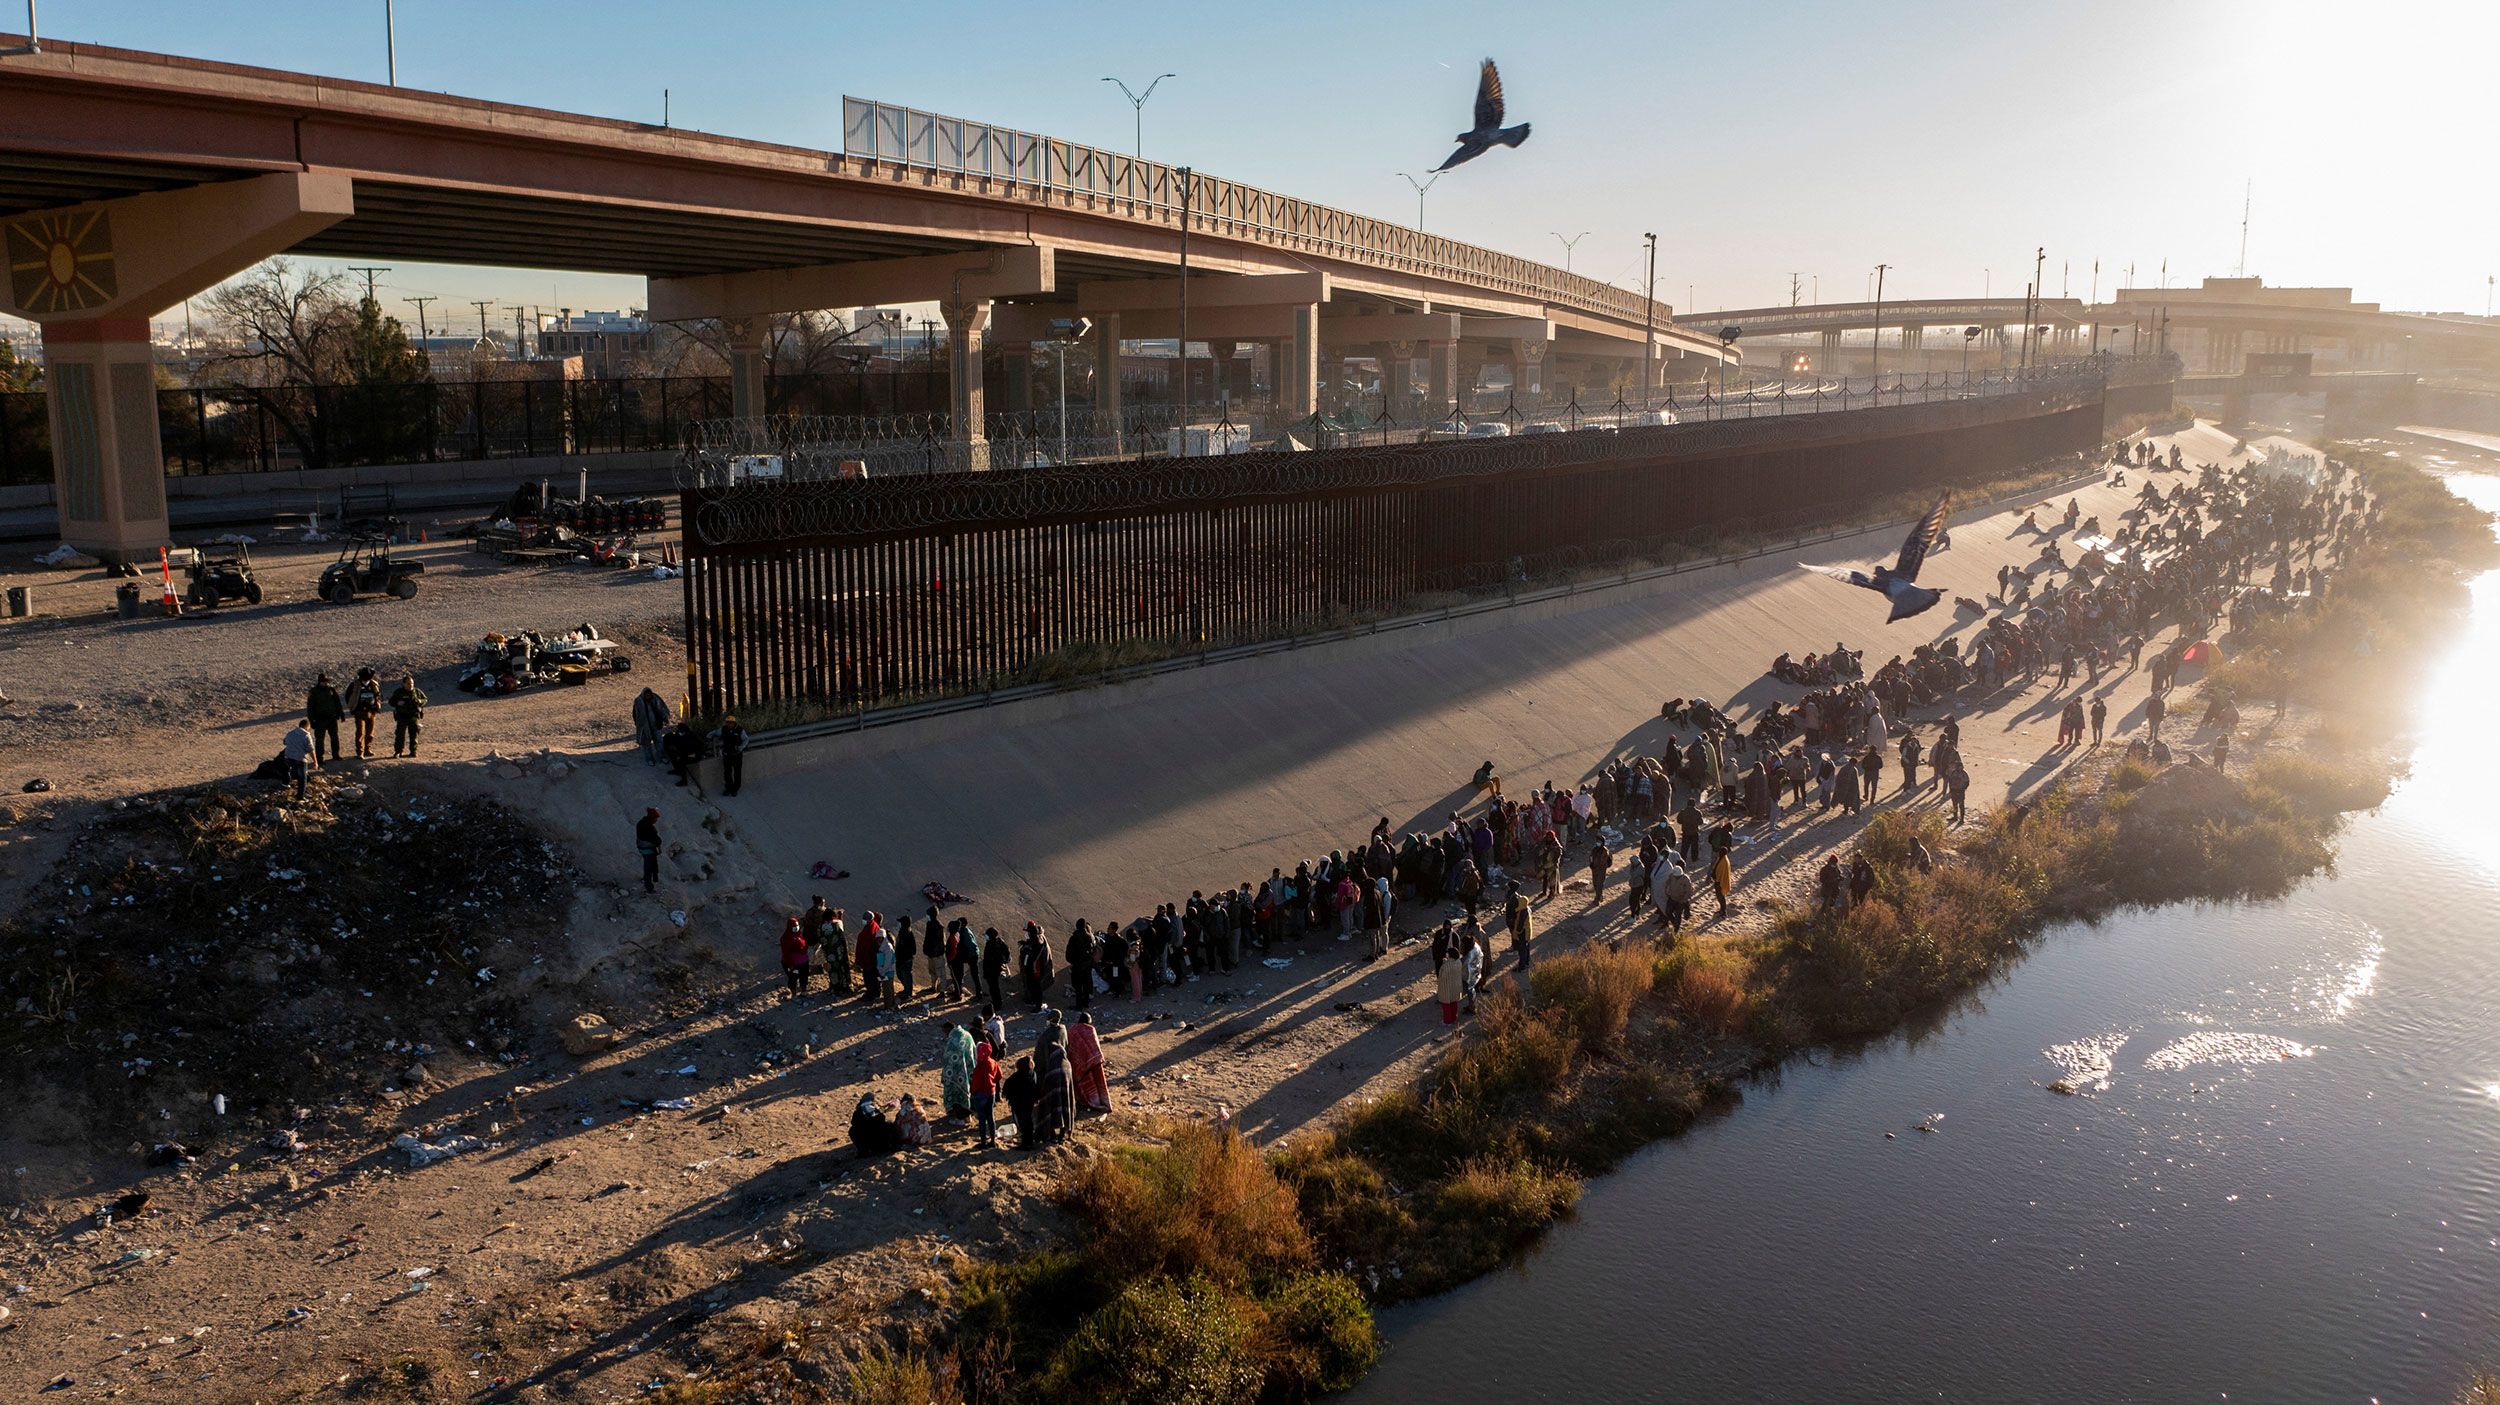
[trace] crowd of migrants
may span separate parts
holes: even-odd
[[[1532,967],[1537,906],[1561,897],[1566,866],[1585,869],[1596,902],[1620,863],[1632,920],[1644,914],[1673,941],[1706,895],[1728,912],[1738,844],[1814,806],[1809,822],[1881,803],[1884,771],[1897,767],[1896,801],[1935,791],[1957,826],[1968,819],[1958,712],[2055,673],[2057,691],[2087,679],[2063,704],[2058,746],[2099,745],[2107,722],[2103,675],[2143,666],[2147,637],[2175,623],[2177,638],[2152,658],[2145,732],[2129,750],[2163,766],[2177,760],[2161,733],[2165,703],[2191,647],[2228,614],[2290,609],[2323,597],[2331,564],[2368,528],[2369,505],[2341,466],[2277,452],[2234,470],[2209,464],[2165,490],[2152,481],[2165,467],[2141,445],[2112,478],[2145,475],[2134,505],[2111,533],[2071,501],[2053,526],[2029,516],[2015,530],[2045,543],[2032,569],[2005,568],[1988,602],[1958,602],[1987,618],[1971,637],[1922,646],[1867,673],[1858,650],[1775,659],[1772,673],[1809,690],[1792,705],[1770,704],[1743,726],[1707,700],[1671,698],[1660,714],[1675,730],[1655,754],[1612,759],[1575,789],[1546,785],[1513,797],[1489,759],[1472,776],[1473,796],[1433,829],[1398,835],[1384,816],[1358,844],[1124,921],[1080,919],[1060,942],[1029,920],[1016,940],[941,911],[958,896],[931,883],[920,919],[866,910],[857,922],[821,897],[778,933],[788,1000],[809,999],[820,977],[828,993],[887,1010],[962,1004],[967,1016],[943,1022],[940,1104],[860,1098],[850,1132],[862,1155],[928,1144],[934,1118],[971,1117],[983,1146],[997,1146],[996,1107],[1004,1100],[1025,1149],[1065,1137],[1079,1112],[1110,1110],[1109,1073],[1089,1008],[1099,1000],[1135,1002],[1311,939],[1363,940],[1365,961],[1388,957],[1394,916],[1405,906],[1448,913],[1428,933],[1438,1013],[1445,1026],[1471,1011],[1498,963],[1486,918],[1496,911],[1516,971]],[[1875,886],[1872,864],[1834,849],[1818,871],[1818,910],[1836,921]],[[689,778],[684,746],[671,753],[666,705],[648,690],[635,706],[647,754]],[[2237,708],[2219,696],[2208,710],[2211,764],[2225,768]],[[1030,1052],[1011,1056],[1006,1012],[1020,1008],[1042,1022]],[[637,829],[647,882],[656,882],[657,809]],[[1941,713],[1927,742],[1908,719],[1920,709]],[[724,756],[743,751],[743,732],[727,739]],[[1064,985],[1065,1011],[1046,1003]],[[2168,471],[2187,473],[2174,448]]]

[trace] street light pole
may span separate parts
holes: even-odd
[[[1643,411],[1648,410],[1653,384],[1652,364],[1655,353],[1655,262],[1657,235],[1652,232],[1644,234],[1647,250],[1646,300],[1645,327],[1642,363]]]
[[[1415,228],[1421,233],[1424,228],[1424,197],[1444,172],[1434,172],[1429,179],[1419,182],[1410,173],[1397,173],[1415,189],[1418,199],[1418,216]]]
[[[1133,90],[1120,79],[1113,77],[1105,77],[1100,81],[1113,82],[1133,105],[1135,155],[1142,160],[1142,109],[1162,80],[1176,75],[1172,73],[1165,73],[1156,77],[1141,94]]]
[[[1879,263],[1875,268],[1875,286],[1873,326],[1870,353],[1870,377],[1876,399],[1880,401],[1881,314],[1884,278],[1889,268],[1889,263]]]
[[[389,86],[396,86],[395,33],[395,0],[385,0],[386,30],[386,61]]]
[[[1579,241],[1587,236],[1588,230],[1566,239],[1557,231],[1550,233],[1564,244],[1566,252],[1565,270],[1567,274],[1571,271],[1571,262],[1574,249]]]
[[[1177,170],[1182,186],[1178,309],[1179,321],[1179,342],[1176,348],[1179,372],[1178,402],[1180,409],[1180,454],[1185,457],[1190,455],[1190,434],[1189,406],[1191,397],[1189,339],[1188,264],[1193,175],[1191,167],[1182,167]]]

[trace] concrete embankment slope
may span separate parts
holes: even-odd
[[[1401,831],[1436,821],[1464,799],[1463,785],[1481,760],[1494,760],[1511,789],[1577,782],[1610,757],[1655,748],[1669,730],[1657,715],[1664,698],[1702,695],[1744,714],[1764,699],[1797,695],[1765,674],[1775,654],[1828,650],[1837,640],[1866,651],[1869,666],[1975,624],[1952,610],[1952,595],[1987,596],[2001,564],[2032,564],[2048,540],[2014,528],[2048,493],[1953,525],[1953,549],[1930,560],[1922,579],[1947,591],[1947,602],[1920,618],[1887,628],[1881,597],[1794,569],[1796,560],[1856,564],[1891,557],[1904,530],[1896,525],[1810,548],[1539,607],[1240,661],[1128,688],[1067,695],[757,754],[743,795],[722,803],[767,870],[763,891],[823,892],[839,906],[918,913],[917,887],[933,879],[973,897],[970,919],[1011,932],[1029,915],[1057,933],[1078,917],[1127,920],[1162,902],[1252,879],[1362,837],[1382,815]],[[1964,733],[1978,801],[2041,781],[2054,711],[1975,724]],[[2094,481],[2055,493],[2115,528],[2139,482],[2119,490]],[[2203,425],[2178,437],[2191,463],[2225,456],[2230,439]],[[808,865],[821,858],[854,875],[840,883],[808,883]]]

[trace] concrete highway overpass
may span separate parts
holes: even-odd
[[[2011,355],[2026,324],[2045,328],[2035,347],[2053,357],[2101,347],[2121,351],[2175,350],[2192,373],[2237,376],[2251,355],[2307,353],[2342,371],[2410,371],[2452,366],[2500,367],[2500,320],[2393,312],[2353,299],[2350,288],[2274,288],[2255,278],[2207,278],[2194,287],[2118,289],[2105,304],[2059,296],[2027,304],[2024,298],[1908,300],[1752,308],[1677,315],[1680,326],[1714,335],[1721,327],[1742,327],[1741,343],[1814,336],[1826,361],[1838,358],[1850,334],[1868,334],[1885,349],[1886,365],[1910,369],[1921,355],[1958,354],[1968,326],[1981,328],[1980,344],[1990,355]]]
[[[1530,260],[1114,152],[876,103],[845,100],[845,151],[831,152],[327,78],[89,45],[47,43],[39,53],[0,57],[0,222],[11,264],[3,309],[40,323],[52,376],[57,492],[69,541],[107,554],[152,550],[165,533],[158,433],[141,403],[153,372],[146,319],[267,257],[289,253],[647,275],[655,318],[725,322],[737,414],[760,410],[767,314],[900,302],[938,302],[951,332],[956,435],[979,451],[983,345],[1042,339],[1053,317],[1090,316],[1104,341],[1179,335],[1184,248],[1191,339],[1274,344],[1285,416],[1311,413],[1329,360],[1364,354],[1399,366],[1389,392],[1410,416],[1450,405],[1486,359],[1509,361],[1531,400],[1551,369],[1722,354],[1717,338],[1676,325],[1666,305]],[[1430,368],[1419,396],[1405,372],[1418,357]]]

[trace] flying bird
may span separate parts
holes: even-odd
[[[1855,586],[1881,592],[1891,603],[1888,624],[1917,615],[1936,605],[1944,592],[1916,585],[1917,575],[1926,557],[1950,547],[1946,524],[1950,509],[1949,492],[1912,527],[1893,566],[1876,565],[1867,570],[1800,564],[1801,568]]]
[[[1503,127],[1504,103],[1500,77],[1494,61],[1488,57],[1482,63],[1474,110],[1474,128],[1455,136],[1458,147],[1435,171],[1445,171],[1479,156],[1496,144],[1515,148],[1529,138],[1531,127],[1527,122],[1510,127]]]

